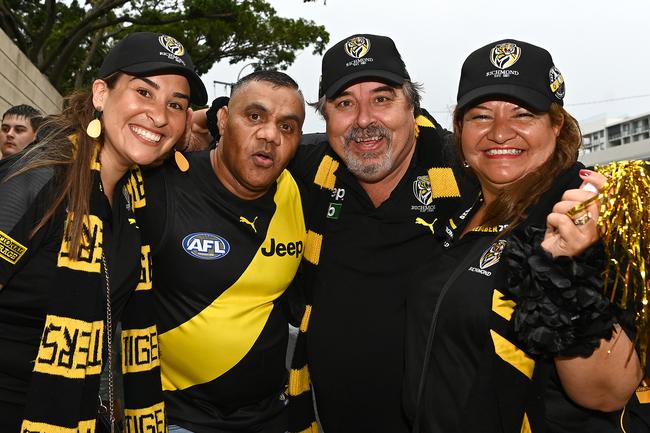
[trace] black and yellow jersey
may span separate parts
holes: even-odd
[[[304,269],[306,293],[311,293],[312,304],[305,336],[307,366],[293,364],[294,371],[308,371],[313,385],[321,425],[326,432],[377,432],[408,433],[410,429],[403,414],[401,396],[404,372],[405,281],[414,269],[429,259],[434,240],[433,233],[458,204],[460,193],[456,175],[443,154],[444,133],[431,117],[418,116],[416,149],[406,172],[385,201],[376,208],[355,176],[326,142],[301,146],[289,168],[296,177],[310,183],[310,196],[317,205],[310,207],[307,217],[309,230]],[[308,392],[306,402],[302,399],[302,404],[310,405],[312,392]],[[301,400],[292,394],[292,403],[299,407]],[[320,248],[312,248],[316,242]]]
[[[429,433],[492,432],[587,432],[608,433],[616,431],[616,416],[583,408],[572,402],[563,390],[552,362],[529,354],[522,350],[513,326],[516,303],[504,289],[508,266],[502,256],[507,248],[511,233],[504,233],[508,225],[479,226],[461,235],[481,204],[478,191],[465,194],[459,211],[451,216],[436,233],[436,243],[431,244],[436,256],[413,272],[405,283],[407,295],[404,409],[412,422],[419,410],[419,431]],[[555,183],[526,213],[526,219],[515,228],[522,231],[526,226],[546,227],[546,217],[567,189],[579,187],[581,181],[577,173],[584,166],[578,164],[557,176]],[[431,343],[430,359],[424,367],[427,343],[434,314],[437,321]],[[462,271],[444,293],[443,288],[457,268]],[[418,390],[422,379],[424,387],[417,410]]]
[[[223,186],[212,169],[208,151],[188,155],[191,169],[184,174],[171,164],[144,173],[147,201],[143,230],[152,245],[153,281],[158,319],[162,380],[170,424],[177,424],[196,432],[250,431],[277,417],[284,407],[283,392],[286,381],[285,355],[288,335],[287,318],[278,301],[297,271],[304,247],[305,227],[299,189],[291,175],[284,171],[269,192],[259,199],[248,201],[236,197]]]

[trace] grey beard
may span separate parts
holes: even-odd
[[[388,130],[380,126],[371,126],[365,129],[359,128],[355,128],[349,131],[345,138],[344,157],[346,165],[349,171],[361,180],[370,182],[382,177],[392,169],[393,160],[392,137]],[[378,152],[364,152],[360,154],[356,154],[351,147],[350,143],[360,138],[375,136],[386,138],[387,142],[386,150]],[[374,159],[376,162],[368,162]]]

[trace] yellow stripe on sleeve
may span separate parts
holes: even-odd
[[[519,371],[530,379],[532,379],[532,377],[535,365],[535,361],[526,355],[522,350],[518,348],[512,343],[497,333],[493,330],[490,330],[495,349],[496,354]]]
[[[511,300],[503,300],[503,294],[497,290],[494,290],[493,293],[492,304],[492,308],[494,312],[506,320],[510,322],[515,306],[515,302]]]

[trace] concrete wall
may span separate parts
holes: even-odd
[[[62,97],[43,74],[39,71],[2,30],[0,30],[0,73],[0,117],[11,106],[22,104],[28,104],[37,108],[45,114],[52,114],[60,112],[62,105]]]

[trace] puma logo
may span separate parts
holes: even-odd
[[[427,223],[425,220],[420,217],[417,217],[415,221],[415,225],[416,224],[422,225],[427,227],[431,230],[432,234],[434,233],[434,229],[433,227],[435,223],[437,220],[437,218],[432,221],[431,223]]]
[[[252,222],[246,218],[242,216],[241,215],[239,221],[245,224],[250,225],[255,233],[257,233],[256,226],[255,228],[255,223],[258,217],[256,216],[253,220]]]

